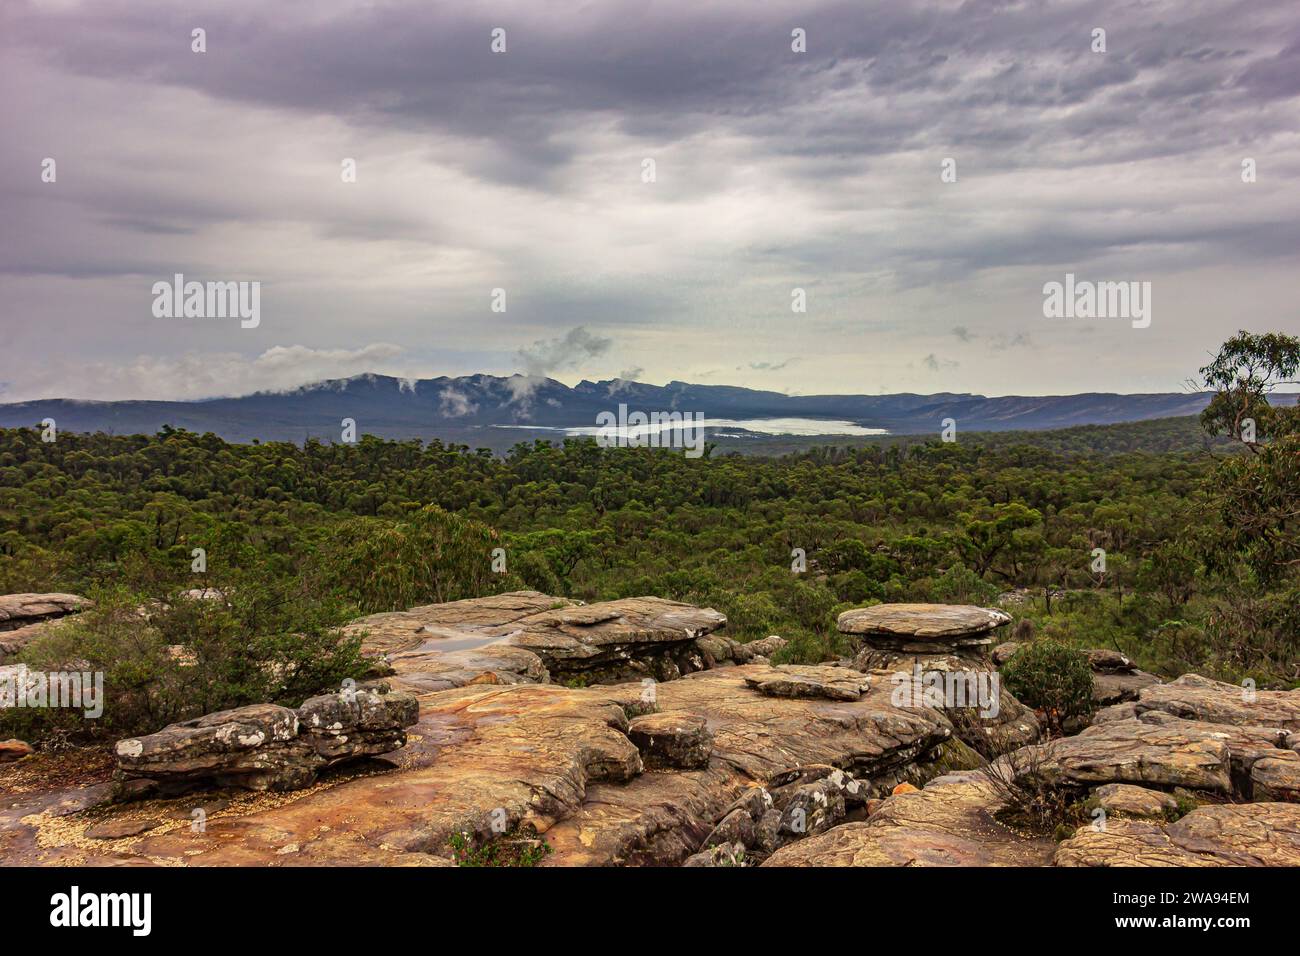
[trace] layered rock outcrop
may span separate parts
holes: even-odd
[[[365,633],[367,650],[385,658],[395,673],[425,674],[423,689],[433,690],[476,683],[564,682],[605,683],[643,679],[668,680],[711,666],[705,657],[731,660],[739,645],[716,638],[702,645],[700,641],[725,624],[725,616],[713,610],[653,597],[631,598],[588,605],[527,591],[372,615],[354,622],[347,630]]]
[[[1256,692],[1189,674],[1173,682],[1141,689],[1137,701],[1119,704],[1100,714],[1098,722],[1078,735],[1028,747],[999,758],[1006,770],[956,773],[931,781],[921,791],[890,796],[865,822],[848,823],[776,851],[763,865],[949,865],[1168,866],[1293,866],[1300,863],[1300,807],[1295,786],[1300,756],[1290,747],[1297,692]],[[1062,794],[1078,816],[1094,817],[1057,846],[1048,836],[1033,837],[1011,823],[1008,791],[994,780],[1015,780],[1029,792],[1041,785]]]
[[[986,659],[988,648],[995,643],[992,632],[1010,622],[1012,618],[1001,610],[960,605],[924,604],[884,604],[846,611],[839,616],[837,626],[842,633],[858,637],[875,656],[862,662],[875,666],[892,666],[898,658],[919,655],[973,654]]]
[[[1012,619],[1001,610],[971,606],[928,604],[884,604],[845,612],[838,619],[839,630],[861,644],[848,666],[890,683],[898,692],[895,698],[927,705],[938,701],[953,722],[960,739],[986,757],[1035,742],[1042,731],[1037,716],[1003,688],[988,649],[996,642],[992,634]]]
[[[1052,862],[1058,866],[1113,866],[1136,867],[1167,866],[1211,867],[1234,866],[1300,866],[1300,804],[1256,803],[1241,805],[1216,805],[1200,807],[1170,825],[1138,820],[1110,819],[1104,827],[1081,827],[1072,838],[1061,843]]]
[[[351,760],[393,752],[406,744],[405,728],[418,720],[418,703],[415,696],[378,687],[313,697],[296,710],[271,704],[251,705],[173,724],[152,735],[119,741],[116,746],[118,796],[130,799],[153,793],[176,794],[200,786],[228,786],[256,790],[293,790],[311,785],[322,770]]]
[[[324,785],[212,813],[202,834],[164,824],[120,841],[33,838],[35,861],[193,863],[435,864],[449,858],[449,839],[458,833],[480,842],[522,825],[537,830],[553,849],[542,865],[679,864],[706,848],[703,843],[746,795],[761,790],[770,801],[736,840],[757,860],[776,846],[837,822],[905,780],[917,783],[975,758],[956,741],[946,715],[933,708],[899,708],[890,702],[890,689],[838,668],[834,677],[867,685],[855,699],[773,696],[756,689],[774,669],[763,663],[723,666],[660,683],[648,680],[584,687],[534,682],[518,669],[513,683],[501,679],[501,659],[487,648],[525,649],[499,641],[517,629],[547,635],[573,627],[609,627],[614,620],[598,610],[584,624],[523,622],[554,601],[542,595],[512,595],[452,608],[458,630],[479,630],[489,643],[438,654],[428,642],[449,639],[418,633],[432,621],[450,622],[446,613],[423,608],[416,621],[403,615],[371,619],[365,650],[387,660],[393,692],[418,697],[419,714],[405,747],[378,759],[392,767],[387,773],[335,777]],[[214,783],[219,772],[270,785],[281,766],[293,773],[293,760],[269,768],[240,763],[245,737],[264,732],[270,752],[299,751],[306,721],[300,708],[298,737],[269,713],[252,734],[230,715],[164,734],[155,746],[141,743],[133,771],[141,775],[151,757],[173,767],[187,767],[176,755],[194,758],[185,774]],[[610,645],[694,643],[697,617],[671,602],[640,602],[613,628],[620,641],[594,641],[602,666]],[[671,738],[673,755],[655,768],[657,743]],[[491,667],[475,673],[465,658],[486,654]],[[55,823],[37,813],[26,825],[42,831]],[[114,816],[133,813],[130,803],[116,805]],[[449,672],[465,684],[450,687]]]
[[[1111,783],[1097,788],[1093,794],[1098,806],[1108,814],[1142,818],[1164,819],[1178,810],[1177,801],[1167,793],[1129,784]]]
[[[354,624],[391,691],[358,687],[355,710],[337,694],[315,698],[294,711],[267,705],[216,714],[121,743],[118,792],[150,800],[103,805],[96,787],[22,792],[0,810],[0,850],[17,863],[243,865],[451,865],[453,836],[478,845],[524,832],[550,847],[539,865],[1118,865],[1147,861],[1263,865],[1289,859],[1300,805],[1288,803],[1300,762],[1291,696],[1271,696],[1251,721],[1226,698],[1229,687],[1195,677],[1142,689],[1077,737],[1040,745],[1034,716],[1009,695],[959,705],[918,694],[916,671],[997,676],[987,655],[999,612],[941,608],[927,625],[925,605],[853,616],[865,647],[889,657],[810,665],[772,665],[779,638],[743,646],[717,632],[721,614],[651,597],[583,606],[532,591],[363,618]],[[980,750],[1003,766],[1035,768],[1052,791],[1105,812],[1103,829],[1081,826],[1062,844],[1017,825],[1007,791],[984,769]],[[179,788],[237,787],[223,794],[167,796]],[[373,762],[321,777],[320,770],[365,756]],[[210,810],[202,830],[188,826],[193,806]]]
[[[94,605],[92,601],[78,595],[57,593],[24,593],[0,595],[0,665],[4,663],[67,616]]]
[[[1279,728],[1291,732],[1300,731],[1300,690],[1286,691],[1255,690],[1251,687],[1224,683],[1193,674],[1188,674],[1166,684],[1150,686],[1141,690],[1131,705],[1119,705],[1123,710],[1098,713],[1097,720],[1103,720],[1116,713],[1138,715],[1153,711],[1161,711],[1179,717],[1223,725]]]
[[[892,796],[864,822],[848,823],[778,850],[762,865],[771,866],[1041,866],[1049,862],[1056,845],[1049,839],[1026,837],[999,821],[994,814],[1005,806],[988,781],[976,771],[952,773],[929,782],[923,789]]]

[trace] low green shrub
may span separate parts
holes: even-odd
[[[1071,718],[1086,716],[1092,712],[1093,675],[1086,655],[1051,639],[1042,639],[1019,648],[1001,671],[1003,685],[1017,698],[1038,712],[1044,719],[1050,732],[1059,736],[1065,722]]]

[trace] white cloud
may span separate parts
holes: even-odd
[[[390,343],[374,343],[355,349],[314,349],[301,345],[273,347],[251,358],[234,352],[189,352],[176,356],[139,355],[127,361],[93,362],[56,355],[42,365],[10,368],[2,400],[12,402],[54,397],[102,400],[138,398],[143,395],[161,399],[194,399],[247,394],[256,391],[285,391],[309,382],[374,372],[413,377],[402,359],[405,349]]]

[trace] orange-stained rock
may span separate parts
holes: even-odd
[[[893,708],[887,691],[871,691],[856,702],[766,697],[746,684],[750,665],[702,672],[656,686],[659,713],[679,711],[702,718],[713,736],[713,758],[706,769],[642,774],[642,758],[629,737],[624,703],[640,704],[641,684],[586,688],[533,684],[455,688],[420,695],[420,717],[404,750],[378,760],[393,769],[328,779],[297,793],[247,795],[207,817],[205,832],[195,833],[183,822],[186,797],[133,811],[175,822],[110,846],[83,838],[90,817],[42,814],[53,798],[32,795],[29,810],[14,809],[7,825],[30,829],[11,838],[9,857],[16,862],[140,863],[210,865],[351,865],[361,862],[422,865],[449,856],[448,840],[457,831],[489,835],[494,825],[534,824],[554,849],[543,865],[646,863],[678,864],[694,853],[728,807],[754,786],[795,765],[824,764],[843,767],[879,788],[891,787],[901,776],[920,774],[952,730],[937,710]]]
[[[33,753],[33,748],[26,742],[16,739],[0,741],[0,763],[17,761]]]
[[[1240,805],[1216,805],[1199,807],[1172,824],[1162,825],[1153,822],[1108,818],[1105,827],[1081,826],[1072,838],[1061,843],[1053,860],[1057,866],[1102,866],[1133,867],[1170,866],[1212,867],[1235,866],[1300,866],[1300,805],[1289,803],[1256,803]]]
[[[779,849],[761,865],[771,866],[1043,866],[1049,861],[1056,845],[1051,840],[1019,834],[998,821],[994,815],[1003,805],[985,778],[977,771],[964,771],[937,778],[918,791],[899,788],[898,795],[889,797],[863,822],[850,822]]]
[[[349,624],[347,633],[366,632],[365,647],[369,654],[384,654],[395,673],[419,675],[419,689],[434,690],[477,683],[561,682],[577,676],[587,683],[628,681],[644,678],[669,679],[709,666],[696,641],[725,624],[726,618],[717,611],[655,597],[631,598],[585,605],[530,590],[419,607],[407,611],[375,614]]]

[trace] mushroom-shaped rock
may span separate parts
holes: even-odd
[[[909,642],[914,640],[957,644],[970,642],[991,643],[984,635],[1010,622],[1010,616],[1001,610],[962,605],[900,603],[879,605],[843,612],[837,620],[840,632]]]
[[[112,819],[90,826],[85,832],[85,838],[99,840],[115,840],[128,838],[140,835],[161,826],[160,821],[152,820]]]
[[[680,712],[651,713],[637,717],[630,721],[628,735],[641,753],[645,767],[653,769],[695,769],[707,766],[712,750],[713,739],[703,717]]]

